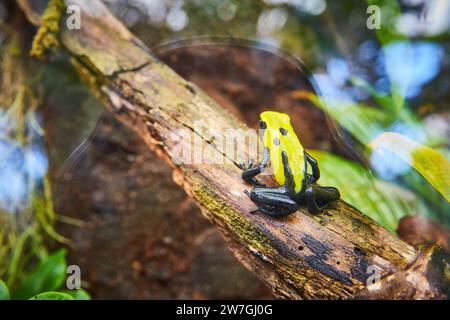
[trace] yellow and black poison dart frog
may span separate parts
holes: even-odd
[[[252,212],[260,211],[271,216],[280,217],[288,215],[297,211],[299,205],[306,205],[310,213],[318,213],[327,207],[329,203],[337,200],[341,197],[338,189],[331,187],[322,187],[316,183],[320,177],[320,173],[317,161],[305,151],[291,125],[289,115],[272,111],[261,112],[259,125],[261,130],[262,141],[264,145],[264,152],[261,162],[256,165],[250,160],[247,165],[241,163],[242,177],[245,181],[255,186],[250,192],[244,191],[259,208]],[[271,161],[276,181],[282,186],[270,188],[259,182],[255,177],[263,171]],[[308,174],[308,163],[311,168],[313,174]]]

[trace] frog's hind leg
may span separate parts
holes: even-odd
[[[288,208],[282,208],[274,206],[268,205],[259,205],[257,209],[253,210],[252,213],[261,212],[267,215],[274,217],[283,217],[291,214],[297,211],[298,207],[298,205],[293,206]]]
[[[296,202],[289,197],[284,187],[278,188],[259,188],[257,187],[252,190],[249,195],[251,200],[258,206],[258,209],[253,211],[254,212],[259,211],[266,214],[270,216],[279,217],[285,216],[297,211],[298,205]]]
[[[331,187],[323,187],[316,185],[312,185],[307,188],[305,192],[306,198],[306,202],[309,213],[318,213],[327,208],[328,204],[339,199],[340,194],[337,188]]]

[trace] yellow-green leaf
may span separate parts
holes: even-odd
[[[383,148],[387,149],[395,154],[404,161],[405,161],[421,174],[432,186],[444,196],[446,200],[450,202],[450,163],[445,156],[431,148],[418,143],[400,134],[392,132],[385,132],[373,140],[369,145],[373,149]]]

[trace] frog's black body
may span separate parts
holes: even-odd
[[[269,162],[269,151],[266,149],[262,160],[259,165],[255,166],[250,161],[247,166],[241,165],[243,170],[242,177],[244,180],[255,186],[251,191],[246,193],[259,208],[253,212],[259,211],[271,216],[279,217],[286,216],[297,211],[299,205],[306,205],[310,213],[318,213],[327,208],[329,203],[337,200],[341,197],[338,189],[331,187],[324,187],[320,186],[316,183],[320,177],[320,172],[317,161],[304,150],[305,177],[302,182],[302,186],[299,192],[295,192],[295,183],[290,169],[286,152],[282,151],[282,159],[284,171],[285,181],[283,186],[276,188],[266,187],[257,180],[255,176],[262,172]],[[307,174],[307,166],[308,162],[312,169],[312,174]]]

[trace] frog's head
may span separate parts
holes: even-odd
[[[290,118],[287,114],[274,111],[265,111],[260,114],[260,120],[259,125],[262,132],[261,138],[265,146],[271,149],[272,146],[278,146],[281,141],[285,140],[284,137],[291,135],[295,137],[295,133],[291,125]]]

